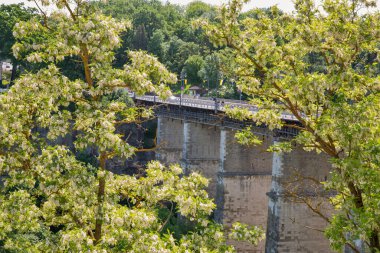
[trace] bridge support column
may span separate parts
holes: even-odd
[[[262,138],[263,144],[255,147],[248,147],[240,145],[235,138],[236,131],[232,130],[226,130],[224,138],[226,145],[223,163],[223,172],[222,172],[224,196],[223,207],[223,224],[230,226],[235,222],[239,221],[251,225],[259,226],[266,230],[268,211],[268,198],[267,193],[270,189],[271,183],[272,157],[272,153],[266,151],[272,141],[271,135],[264,130],[258,129],[254,131]],[[260,242],[258,246],[254,248],[251,244],[233,241],[232,244],[237,246],[237,252],[256,253],[264,253],[265,246],[265,242]]]
[[[187,174],[189,173],[188,169],[188,165],[187,163],[189,155],[189,150],[191,143],[190,136],[190,131],[191,127],[190,122],[188,122],[184,121],[183,128],[183,142],[181,162],[181,166],[184,170],[185,174]]]
[[[183,153],[183,145],[184,141],[183,134],[184,124],[182,120],[172,119],[167,118],[160,116],[158,117],[157,132],[157,144],[156,159],[157,159],[165,164],[179,163],[182,157]]]
[[[215,211],[214,219],[219,223],[223,223],[223,219],[224,197],[224,193],[225,195],[224,186],[224,165],[226,157],[227,143],[227,136],[228,132],[227,130],[222,128],[220,132],[220,143],[219,152],[220,156],[219,167],[217,175],[217,185],[215,201],[217,207]]]
[[[220,131],[218,127],[210,126],[198,123],[188,122],[184,123],[183,133],[184,137],[182,159],[182,166],[186,168],[186,174],[194,171],[198,172],[210,180],[208,190],[209,196],[215,199],[217,190],[217,176],[220,164],[219,162],[220,156]]]
[[[281,152],[273,153],[272,170],[272,177],[271,190],[268,194],[269,198],[268,207],[268,216],[266,238],[266,253],[273,253],[278,252],[278,244],[280,236],[279,227],[280,221],[280,216],[281,206],[279,202],[279,197],[282,192],[281,185],[279,180],[283,174],[283,168],[282,163],[283,161]],[[275,140],[273,144],[277,144],[279,140]]]
[[[270,198],[268,204],[268,220],[266,246],[265,253],[290,252],[299,253],[303,252],[318,253],[331,252],[328,240],[324,238],[322,231],[327,224],[323,219],[309,208],[305,203],[306,201],[310,204],[316,207],[319,205],[319,211],[327,216],[332,211],[326,198],[322,197],[322,188],[312,180],[308,180],[308,178],[313,178],[318,181],[325,180],[330,170],[327,157],[311,152],[306,152],[300,147],[294,147],[293,151],[289,153],[274,153],[273,156],[271,191],[267,194]],[[280,141],[275,140],[274,144]]]

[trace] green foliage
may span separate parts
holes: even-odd
[[[235,134],[235,137],[240,144],[242,145],[251,146],[258,145],[262,144],[262,141],[257,138],[252,132],[251,127],[248,127],[244,129],[239,131]]]
[[[25,21],[37,15],[36,9],[32,8],[28,8],[21,4],[14,4],[6,5],[2,4],[0,7],[0,61],[5,60],[11,60],[13,67],[12,72],[10,78],[10,83],[11,85],[18,74],[17,70],[19,65],[25,68],[29,69],[33,69],[33,64],[29,64],[25,61],[16,60],[16,58],[14,57],[11,49],[16,40],[13,34],[13,28],[17,22],[21,21]],[[2,80],[8,79],[6,76]],[[8,85],[9,80],[6,80]]]
[[[187,5],[186,12],[186,18],[190,20],[197,18],[204,17],[210,18],[215,15],[215,11],[216,9],[215,7],[205,3],[201,1],[193,1]]]
[[[0,28],[0,59],[14,59],[11,48],[15,42],[15,39],[13,35],[13,28],[16,23],[20,21],[24,21],[28,20],[36,14],[36,9],[32,8],[28,8],[21,4],[14,4],[6,5],[2,4],[0,7],[0,21],[1,19]]]
[[[215,46],[226,46],[230,48],[232,70],[238,78],[237,86],[252,98],[250,102],[259,108],[259,112],[252,115],[252,119],[273,129],[281,128],[283,124],[280,119],[281,112],[290,113],[298,120],[300,125],[293,125],[301,132],[292,142],[300,144],[308,151],[322,152],[330,156],[334,169],[331,173],[331,178],[325,183],[326,189],[337,193],[331,200],[337,211],[327,219],[330,223],[325,233],[333,248],[340,251],[346,246],[356,249],[355,240],[362,240],[370,252],[380,252],[380,220],[378,204],[380,200],[379,184],[380,180],[379,159],[378,155],[380,135],[379,121],[380,105],[378,66],[379,42],[380,21],[378,12],[374,11],[375,1],[356,0],[350,1],[322,1],[318,4],[310,0],[295,0],[295,14],[281,13],[276,6],[266,10],[255,10],[245,17],[240,15],[244,0],[232,0],[220,10],[217,24],[203,19],[198,20],[195,25],[202,28]],[[279,149],[289,151],[291,145],[285,144]],[[363,9],[368,10],[364,15]]]
[[[210,89],[216,88],[219,84],[219,79],[222,75],[221,70],[221,60],[218,54],[217,53],[213,53],[213,54],[206,56],[205,59],[203,66],[199,72],[198,73],[199,77],[206,81],[207,83],[207,87],[210,87]]]
[[[158,57],[158,59],[163,60],[164,54],[164,44],[163,46],[164,40],[164,34],[162,30],[157,30],[153,32],[153,36],[152,37],[148,44],[148,51],[154,55]]]
[[[229,234],[229,238],[232,239],[239,241],[248,241],[253,244],[256,244],[261,240],[265,239],[265,234],[260,228],[254,227],[249,227],[248,225],[239,223],[240,222],[235,222],[232,226],[234,230],[235,231]]]
[[[135,0],[131,1],[121,0],[110,0],[108,5],[97,1],[92,4],[106,13],[118,19],[123,19],[128,18],[133,20],[133,31],[124,33],[122,37],[123,41],[121,48],[117,51],[115,65],[120,67],[128,61],[124,53],[126,50],[131,49],[131,41],[133,45],[132,49],[139,49],[146,50],[158,57],[169,70],[176,73],[179,78],[181,71],[185,68],[189,68],[190,75],[189,79],[190,83],[200,85],[207,79],[211,89],[215,89],[220,84],[218,79],[222,76],[221,65],[221,61],[214,52],[219,50],[209,43],[201,29],[192,29],[191,24],[191,19],[202,17],[206,17],[213,20],[216,16],[216,7],[197,0],[184,7],[167,3],[163,4],[159,1],[155,1]],[[234,97],[235,89],[231,82],[226,82],[226,87],[221,87],[221,95],[228,97]],[[194,55],[200,55],[204,56],[208,64],[199,64],[198,62],[194,68]],[[180,85],[171,87],[176,93],[180,92]],[[188,62],[190,66],[185,66],[186,60]],[[206,67],[199,69],[200,65]],[[202,69],[202,74],[197,72]]]
[[[271,145],[268,149],[268,151],[271,152],[283,153],[290,152],[292,151],[293,147],[292,143],[289,141],[284,141]]]
[[[199,85],[201,82],[202,84],[202,80],[199,76],[199,72],[203,67],[205,63],[202,56],[198,55],[191,55],[186,61],[185,63],[184,70],[187,74],[187,78],[189,82],[190,83]]]
[[[0,189],[0,252],[21,252],[233,252],[235,248],[227,245],[224,228],[209,219],[215,206],[205,190],[209,181],[197,173],[184,176],[181,168],[177,165],[166,167],[157,162],[150,162],[143,176],[117,175],[107,170],[111,159],[127,159],[134,155],[136,148],[125,142],[125,137],[116,131],[118,125],[138,121],[152,116],[152,111],[134,106],[125,90],[132,90],[138,94],[155,92],[164,98],[171,95],[166,84],[177,82],[176,77],[165,68],[156,58],[141,51],[128,51],[128,63],[121,68],[114,68],[115,50],[122,45],[120,37],[129,26],[129,22],[116,20],[103,14],[86,1],[59,1],[39,0],[40,6],[47,7],[53,3],[58,10],[44,16],[45,22],[41,24],[36,18],[16,24],[13,33],[17,40],[13,47],[15,58],[26,58],[29,62],[42,64],[40,70],[22,75],[8,91],[0,95],[0,173],[3,185]],[[192,229],[177,231],[178,227],[170,227],[157,209],[171,202],[173,214],[190,222]],[[77,72],[69,77],[56,65],[63,67],[79,58],[81,65]],[[244,228],[244,233],[251,242],[255,242],[252,237],[255,232],[247,232]]]

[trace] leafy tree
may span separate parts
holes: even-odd
[[[216,52],[212,54],[205,57],[205,62],[203,66],[199,72],[199,76],[205,81],[206,81],[206,87],[212,89],[217,87],[219,83],[219,79],[221,76],[221,67],[220,58]]]
[[[28,8],[21,4],[16,4],[6,5],[2,4],[0,7],[0,21],[1,19],[0,26],[0,60],[6,59],[10,59],[12,63],[13,67],[11,75],[11,83],[16,77],[16,71],[20,62],[13,56],[11,48],[14,43],[15,43],[15,39],[12,33],[12,30],[15,24],[20,21],[24,21],[29,20],[32,16],[36,15],[36,9],[32,8]]]
[[[201,1],[194,1],[190,3],[189,3],[186,8],[186,18],[190,20],[204,16],[209,16],[206,18],[210,18],[212,16],[210,15],[213,11],[215,14],[215,10],[216,8],[211,5],[208,4]]]
[[[143,24],[146,30],[147,36],[149,38],[153,37],[152,36],[154,31],[164,26],[164,22],[163,18],[156,8],[150,4],[148,5],[145,5],[138,9],[137,9],[133,15],[133,23],[134,27],[138,27]]]
[[[92,4],[93,5],[97,8],[102,10],[102,12],[106,15],[111,16],[119,20],[128,19],[132,19],[133,12],[134,13],[141,5],[141,4],[146,1],[140,0],[128,0],[130,1],[122,0],[110,0],[106,1],[93,1]]]
[[[206,39],[204,33],[199,29],[194,31],[191,27],[191,19],[199,17],[215,18],[216,8],[200,1],[191,3],[185,7],[168,3],[163,4],[161,1],[131,0],[109,0],[109,4],[95,1],[90,4],[100,9],[105,13],[121,20],[128,18],[133,20],[134,32],[129,31],[121,35],[123,41],[121,46],[116,55],[115,66],[120,67],[128,61],[128,57],[123,53],[131,48],[148,50],[148,52],[155,54],[169,70],[175,73],[179,76],[188,57],[192,55],[199,54],[206,55],[215,50],[211,43]]]
[[[148,46],[148,52],[153,54],[159,58],[157,59],[163,60],[164,54],[164,45],[163,45],[165,37],[163,32],[160,30],[156,30],[153,34],[153,35],[150,41],[149,39]]]
[[[235,73],[239,77],[238,85],[244,92],[252,97],[251,103],[262,109],[255,114],[246,113],[244,117],[250,118],[260,124],[267,124],[271,129],[280,128],[286,124],[280,120],[281,113],[285,111],[291,113],[297,118],[299,125],[289,126],[299,129],[299,134],[290,142],[302,144],[305,150],[322,152],[330,156],[333,167],[329,180],[323,183],[326,190],[336,193],[330,200],[336,211],[331,217],[325,217],[329,224],[325,232],[331,243],[332,248],[340,252],[345,245],[359,253],[355,241],[361,240],[371,252],[380,252],[380,205],[380,130],[379,126],[380,108],[379,77],[377,73],[378,58],[370,61],[362,55],[379,56],[380,23],[379,14],[373,10],[377,1],[355,0],[321,1],[320,6],[311,0],[295,0],[296,13],[292,14],[283,14],[275,6],[268,11],[256,10],[255,18],[238,19],[244,0],[232,0],[221,11],[218,24],[212,24],[204,20],[199,20],[196,24],[204,29],[215,45],[225,45],[233,49],[237,66]],[[285,151],[292,146],[282,144],[275,149]],[[319,68],[310,68],[317,61]],[[316,60],[310,60],[312,56],[316,56]],[[359,62],[361,67],[356,69]]]
[[[200,52],[200,47],[198,44],[191,42],[186,42],[182,40],[175,36],[173,36],[170,40],[169,42],[164,43],[165,55],[165,62],[168,68],[172,71],[176,73],[180,74],[185,64],[185,61],[192,55],[201,53]]]
[[[185,64],[184,69],[187,74],[187,78],[189,82],[189,83],[194,84],[198,84],[198,85],[202,83],[202,80],[200,76],[199,75],[200,70],[201,70],[205,63],[202,56],[198,55],[192,55],[186,60]]]
[[[35,73],[28,73],[20,77],[7,93],[0,95],[0,172],[2,176],[2,186],[0,190],[0,250],[12,252],[200,252],[232,252],[234,247],[226,245],[223,228],[207,219],[215,206],[204,191],[208,181],[196,173],[183,177],[182,169],[175,165],[166,168],[157,162],[150,163],[146,171],[146,175],[137,177],[116,175],[107,170],[107,161],[117,156],[121,159],[131,157],[136,149],[128,144],[120,134],[116,134],[116,127],[120,124],[136,121],[150,116],[151,112],[142,108],[128,106],[130,102],[121,94],[114,94],[120,89],[128,88],[140,94],[154,91],[164,97],[171,95],[165,84],[175,82],[176,78],[155,58],[140,51],[129,53],[130,62],[121,69],[113,68],[114,51],[120,44],[119,35],[129,26],[129,22],[119,22],[98,12],[85,1],[78,0],[72,1],[64,0],[56,1],[42,0],[38,2],[42,8],[55,2],[57,10],[48,15],[42,13],[45,22],[40,22],[39,17],[34,17],[30,21],[17,23],[13,33],[18,41],[13,47],[15,58],[25,57],[29,62],[45,63],[46,67]],[[78,56],[84,72],[83,78],[70,79],[55,65],[72,56]],[[165,225],[173,213],[189,220],[194,228],[191,232],[176,238]],[[264,232],[254,227],[251,231],[244,225],[236,224],[231,237],[238,240],[245,238],[256,244]],[[92,148],[96,153],[87,164],[77,159],[77,153]],[[170,209],[168,217],[160,217],[159,210]],[[62,140],[72,136],[73,147]]]
[[[148,44],[148,39],[147,34],[145,28],[146,27],[142,24],[138,26],[135,33],[134,42],[134,48],[139,50],[147,50]]]

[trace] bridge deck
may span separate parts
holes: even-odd
[[[212,100],[187,98],[182,98],[182,99],[174,97],[166,100],[161,99],[156,96],[137,96],[135,98],[136,102],[151,105],[158,105],[155,110],[157,116],[161,116],[174,119],[185,120],[191,122],[228,128],[238,130],[245,128],[247,126],[253,126],[253,132],[257,135],[272,135],[277,137],[286,139],[294,137],[299,133],[298,129],[288,126],[271,131],[264,125],[257,125],[251,121],[241,121],[230,118],[225,114],[225,106],[234,107],[247,108],[253,112],[257,112],[258,109],[244,102],[240,103],[240,101],[228,100],[223,100],[224,104],[218,103]],[[298,121],[291,115],[287,114],[283,114],[282,119],[292,125],[298,125]]]
[[[226,107],[233,108],[239,107],[240,108],[245,108],[254,113],[258,111],[257,107],[251,105],[244,101],[240,101],[225,99],[218,99],[215,101],[210,99],[200,98],[187,98],[171,97],[166,100],[164,100],[156,96],[151,96],[145,95],[143,96],[136,96],[135,98],[136,100],[152,102],[162,104],[167,104],[181,106],[196,108],[216,111],[225,112]],[[281,116],[282,119],[288,121],[292,121],[299,122],[292,114],[283,112]]]

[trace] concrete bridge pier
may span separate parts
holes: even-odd
[[[165,164],[180,163],[180,160],[183,154],[184,138],[183,136],[184,132],[184,121],[182,120],[166,118],[161,116],[157,117],[157,146],[156,159],[160,161]]]
[[[298,253],[322,253],[331,252],[328,243],[321,231],[326,226],[326,222],[305,204],[304,200],[315,207],[319,205],[319,209],[324,215],[332,211],[321,188],[308,179],[312,178],[316,181],[323,181],[328,177],[331,167],[326,156],[305,151],[300,147],[295,147],[291,153],[274,153],[266,152],[269,146],[281,140],[267,129],[255,128],[256,134],[262,138],[262,145],[250,148],[238,144],[234,136],[236,131],[223,125],[219,126],[199,122],[189,121],[185,118],[179,119],[158,116],[157,140],[158,148],[156,155],[160,161],[167,164],[174,163],[180,163],[187,173],[198,171],[210,180],[208,191],[210,196],[216,200],[217,208],[214,214],[214,219],[229,227],[237,220],[250,225],[261,226],[266,232],[266,240],[261,242],[256,248],[248,244],[237,242],[232,242],[237,248],[238,252],[251,253],[280,253],[285,252]],[[291,193],[297,193],[301,198],[293,198]]]
[[[269,193],[267,236],[265,250],[266,253],[288,252],[301,253],[324,253],[331,252],[328,241],[324,237],[322,232],[327,224],[325,220],[315,212],[314,212],[306,205],[308,204],[322,214],[327,215],[332,211],[327,199],[322,196],[322,188],[314,182],[325,180],[329,174],[330,168],[327,157],[311,152],[306,152],[300,147],[294,147],[293,151],[289,153],[274,153],[273,156],[271,189]],[[279,141],[277,138],[274,143]]]
[[[182,161],[181,163],[184,168],[186,173],[189,173],[194,171],[198,172],[210,180],[209,183],[208,189],[209,196],[216,200],[218,180],[218,172],[220,169],[220,140],[221,132],[219,128],[215,126],[206,125],[198,123],[188,122],[185,121],[183,131],[184,140],[183,145]]]
[[[251,225],[259,226],[266,230],[268,214],[268,199],[267,192],[269,192],[271,187],[272,159],[273,154],[266,151],[272,142],[272,137],[263,129],[256,129],[256,132],[262,140],[262,145],[251,147],[242,146],[235,139],[236,130],[225,130],[225,158],[223,164],[223,170],[222,174],[223,182],[223,224],[229,226],[237,221]],[[255,253],[264,253],[265,247],[265,241],[261,241],[256,248],[247,243],[237,242],[231,242],[237,247],[238,252]]]
[[[156,158],[165,164],[177,163],[181,165],[185,173],[187,174],[193,171],[199,172],[210,180],[208,191],[212,198],[216,197],[216,190],[218,170],[220,169],[220,131],[218,127],[189,122],[185,120],[167,118],[160,116],[158,117],[157,138],[157,144],[158,148],[156,154]]]

